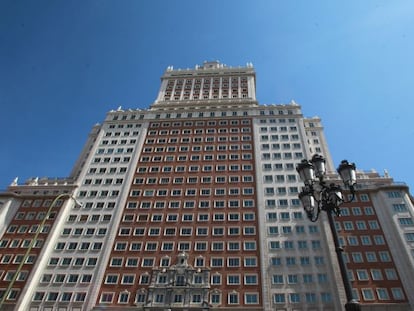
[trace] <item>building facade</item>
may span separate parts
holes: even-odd
[[[338,182],[320,119],[303,117],[300,106],[293,102],[285,105],[259,105],[256,99],[256,76],[253,66],[232,68],[217,62],[206,62],[192,69],[178,70],[168,67],[162,77],[158,96],[148,110],[111,110],[102,124],[94,126],[69,178],[64,183],[47,180],[32,180],[25,185],[12,184],[0,197],[3,222],[0,226],[0,278],[1,309],[38,311],[129,310],[343,310],[345,295],[326,215],[313,224],[306,218],[298,196],[301,184],[295,169],[297,163],[317,153],[325,155],[331,181]],[[358,189],[356,200],[343,206],[342,216],[335,219],[355,296],[366,310],[412,310],[414,305],[414,243],[413,202],[407,187],[377,173],[360,171],[358,175]]]

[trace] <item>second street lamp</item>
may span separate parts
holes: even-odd
[[[301,179],[304,183],[304,186],[298,197],[301,201],[306,214],[310,221],[316,222],[321,211],[325,211],[327,214],[338,260],[347,300],[345,307],[345,311],[360,311],[361,307],[358,301],[353,298],[352,290],[342,252],[343,250],[339,243],[339,238],[335,226],[333,216],[333,212],[338,217],[341,213],[340,207],[343,203],[352,202],[355,196],[356,174],[356,167],[354,163],[350,163],[345,160],[342,161],[337,170],[344,184],[349,190],[352,196],[349,201],[345,201],[343,196],[341,187],[333,183],[327,184],[325,180],[326,173],[325,160],[323,156],[315,154],[310,161],[305,159],[297,165],[296,169]]]

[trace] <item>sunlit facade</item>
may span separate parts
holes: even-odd
[[[109,111],[102,125],[94,126],[69,178],[62,180],[34,179],[20,185],[15,182],[1,195],[0,286],[3,310],[60,311],[107,310],[314,310],[341,310],[346,301],[326,214],[313,224],[307,219],[298,197],[301,184],[295,169],[297,163],[317,153],[326,157],[330,180],[336,182],[337,178],[320,119],[303,117],[299,104],[259,105],[256,99],[256,76],[253,66],[229,67],[217,62],[206,62],[192,69],[176,70],[169,66],[161,78],[161,86],[155,102],[147,109]],[[413,203],[406,186],[373,172],[358,173],[357,200],[344,206],[343,215],[336,222],[355,296],[366,310],[412,310],[414,303],[414,242]],[[47,229],[37,234],[37,227],[47,215]],[[64,193],[61,200],[53,200]]]

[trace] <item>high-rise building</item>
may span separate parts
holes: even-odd
[[[326,215],[322,214],[317,222],[309,222],[298,198],[301,186],[295,167],[303,159],[319,153],[327,159],[328,181],[339,183],[327,145],[320,119],[303,117],[300,106],[294,102],[284,105],[259,105],[256,99],[256,78],[253,66],[232,68],[217,62],[207,62],[193,69],[175,70],[170,66],[161,78],[161,86],[155,102],[146,110],[111,110],[102,124],[94,126],[69,178],[63,179],[32,179],[21,185],[16,181],[0,195],[0,282],[1,310],[59,311],[110,310],[297,310],[342,310],[345,300],[344,288]],[[342,205],[342,216],[335,219],[355,298],[361,302],[364,310],[414,310],[414,205],[408,187],[376,173],[359,171],[357,193],[354,202]]]

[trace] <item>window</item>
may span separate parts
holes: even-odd
[[[307,284],[313,283],[313,275],[311,274],[303,274],[303,281],[306,285]]]
[[[356,253],[352,253],[352,258],[355,263],[361,263],[363,262],[363,258],[361,253],[357,252]]]
[[[287,277],[288,284],[297,284],[298,282],[298,276],[295,274],[289,274]]]
[[[245,303],[248,304],[257,304],[259,303],[258,298],[258,294],[254,293],[245,293]]]
[[[105,280],[105,284],[117,284],[118,282],[118,278],[120,277],[116,274],[110,274],[106,276]]]
[[[370,279],[369,278],[368,275],[367,270],[358,270],[356,271],[358,279],[358,280],[362,281],[366,281]]]
[[[362,294],[364,300],[373,300],[375,299],[374,296],[372,289],[368,288],[364,288],[361,290]]]
[[[380,261],[383,262],[390,262],[391,260],[391,259],[390,255],[388,251],[382,251],[378,253],[380,258]]]
[[[395,300],[402,300],[404,299],[404,295],[402,289],[400,288],[392,288],[391,291],[392,291],[392,295]]]
[[[398,218],[398,221],[400,225],[405,226],[409,226],[414,225],[414,222],[412,218],[408,217],[403,217],[405,218]]]
[[[377,257],[375,252],[366,252],[365,255],[368,262],[375,262],[377,261]]]
[[[325,303],[329,303],[332,302],[332,295],[329,293],[322,292],[321,295],[321,301]]]
[[[122,276],[122,280],[121,283],[124,284],[134,284],[135,278],[135,274],[125,274]]]
[[[398,280],[398,276],[396,270],[394,269],[385,269],[385,272],[387,280]]]
[[[103,303],[111,303],[113,301],[114,293],[104,292],[101,295],[100,302]]]
[[[223,258],[217,258],[213,257],[212,259],[211,257],[211,266],[214,267],[223,267]]]
[[[371,269],[371,276],[373,280],[383,280],[383,278],[382,273],[380,269]]]
[[[290,293],[289,296],[289,301],[292,303],[300,303],[300,295],[297,293]]]
[[[236,293],[232,292],[228,294],[228,303],[231,304],[238,304],[239,302],[239,297],[238,293]]]
[[[383,236],[381,235],[377,235],[375,236],[374,237],[374,241],[376,245],[383,245],[385,244],[385,240]]]
[[[273,295],[273,302],[277,304],[284,304],[286,301],[285,294],[283,293],[277,293]]]
[[[244,260],[244,266],[247,267],[256,267],[257,265],[257,258],[255,257],[245,257]]]

